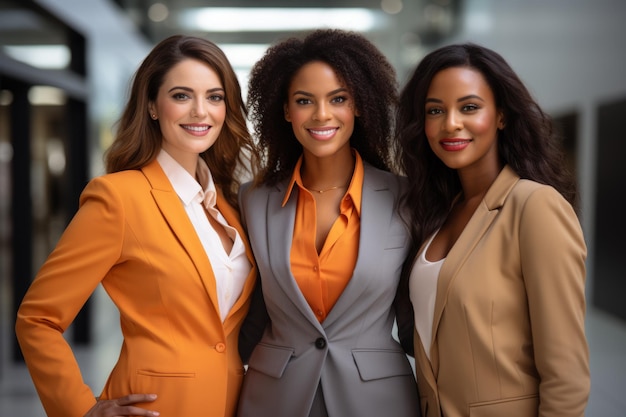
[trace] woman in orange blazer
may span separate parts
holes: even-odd
[[[422,413],[426,417],[460,417],[501,416],[514,417],[583,416],[590,389],[588,350],[584,329],[585,301],[584,291],[586,247],[574,206],[576,192],[551,133],[550,121],[501,55],[475,44],[445,46],[425,56],[402,91],[398,127],[403,150],[402,163],[412,185],[406,201],[411,210],[416,255],[409,258],[405,270],[415,314],[415,358]]]
[[[16,331],[24,357],[46,412],[51,417],[73,417],[112,415],[171,416],[233,416],[244,371],[238,352],[238,332],[249,305],[256,269],[235,208],[238,183],[234,175],[244,164],[243,151],[253,152],[245,121],[245,111],[237,79],[223,52],[210,41],[194,37],[174,36],[161,42],[150,52],[135,74],[129,101],[122,116],[116,138],[106,156],[108,174],[91,181],[81,195],[80,208],[32,284],[18,311]],[[101,283],[119,310],[123,341],[120,356],[98,399],[83,381],[80,369],[63,334],[97,285]]]

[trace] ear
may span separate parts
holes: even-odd
[[[498,120],[497,123],[497,127],[499,130],[503,130],[505,128],[506,124],[503,112],[500,110],[499,109],[497,116]]]
[[[283,105],[284,113],[284,117],[287,122],[291,122],[291,118],[289,114],[288,106],[286,103]]]
[[[155,107],[153,102],[150,102],[148,108],[148,112],[151,119],[155,120],[159,117],[158,116],[156,112]]]

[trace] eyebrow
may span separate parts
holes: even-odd
[[[332,96],[339,93],[346,92],[348,91],[347,88],[342,87],[328,93],[326,96]],[[305,91],[299,90],[298,90],[293,93],[294,96],[298,94],[299,94],[307,96],[313,96],[313,94]]]
[[[193,89],[188,87],[180,86],[174,86],[168,90],[168,93],[173,91],[176,90],[181,90],[191,92],[193,92]],[[207,92],[225,91],[224,88],[220,87],[214,87],[216,88],[208,89]]]
[[[471,99],[477,99],[484,102],[483,98],[479,96],[474,94],[470,94],[459,98],[458,97],[457,102],[462,102]],[[426,98],[426,103],[432,102],[436,103],[440,103],[444,102],[440,99],[434,98]]]

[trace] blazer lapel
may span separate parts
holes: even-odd
[[[156,160],[141,169],[152,186],[152,195],[164,218],[184,247],[195,266],[203,285],[213,304],[216,310],[219,311],[215,280],[214,274],[208,257],[186,212],[179,198],[165,174]]]
[[[267,199],[266,216],[269,248],[267,254],[269,260],[268,264],[273,265],[273,270],[278,284],[286,294],[288,299],[314,326],[323,331],[322,327],[299,288],[291,270],[291,264],[290,255],[292,243],[296,208],[299,189],[295,187],[284,207],[281,207],[287,184],[283,182],[270,192]]]
[[[497,215],[508,194],[519,178],[510,167],[505,166],[487,192],[485,196],[447,256],[440,271],[434,310],[432,334],[431,358],[434,374],[438,375],[439,363],[436,346],[437,340],[436,335],[447,300],[449,291],[457,276],[460,269]]]

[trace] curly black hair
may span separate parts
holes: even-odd
[[[354,32],[332,29],[318,29],[301,39],[292,37],[270,47],[251,70],[248,93],[248,109],[264,165],[254,181],[258,184],[273,185],[290,175],[302,151],[302,147],[295,137],[290,123],[285,120],[283,106],[286,102],[289,86],[295,74],[306,64],[313,61],[320,61],[330,65],[354,98],[359,115],[355,119],[355,128],[349,144],[359,152],[363,160],[376,167],[389,171],[394,167],[393,153],[393,128],[398,89],[395,70],[381,51],[362,35]]]

